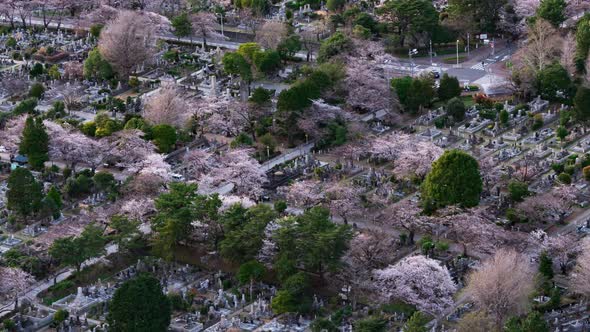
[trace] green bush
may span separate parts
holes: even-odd
[[[457,58],[456,56],[454,57],[448,57],[443,59],[443,62],[446,64],[456,64],[457,62]],[[466,61],[467,59],[467,57],[465,56],[459,56],[458,59],[459,59],[459,63],[462,63]]]
[[[508,192],[509,190],[511,200],[515,201],[516,202],[521,202],[524,198],[525,197],[529,195],[528,185],[526,183],[518,181],[511,181],[508,185]]]
[[[331,58],[350,48],[352,44],[351,40],[341,32],[337,32],[322,43],[319,50],[318,59],[319,62],[325,62]]]
[[[561,183],[566,184],[570,184],[572,183],[572,179],[570,175],[566,173],[562,173],[558,175],[558,179]]]

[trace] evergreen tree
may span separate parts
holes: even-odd
[[[547,323],[544,319],[542,315],[538,311],[534,311],[529,313],[525,318],[521,319],[517,317],[513,317],[509,319],[506,323],[504,327],[504,332],[550,332],[549,327]]]
[[[8,190],[6,194],[7,200],[7,207],[8,209],[17,213],[22,216],[27,216],[37,211],[40,207],[42,196],[42,186],[35,179],[29,170],[25,168],[16,168],[10,175],[8,179]]]
[[[440,80],[440,84],[438,90],[438,95],[439,99],[445,101],[455,97],[460,97],[462,89],[457,78],[458,77],[450,76],[446,73],[445,73]]]
[[[585,122],[590,120],[590,88],[585,87],[583,86],[579,86],[576,94],[574,98],[574,102],[573,115],[575,119],[581,122]]]
[[[328,209],[318,207],[314,207],[296,218],[288,219],[284,220],[283,225],[277,235],[277,243],[280,250],[279,254],[280,258],[277,264],[282,264],[286,263],[287,270],[290,270],[291,263],[296,262],[295,266],[303,266],[306,271],[311,271],[319,274],[321,279],[326,271],[336,271],[341,265],[340,259],[348,248],[348,243],[352,236],[350,228],[346,225],[337,225],[331,222]],[[284,270],[284,266],[276,266],[278,270]],[[278,271],[280,275],[284,271]]]
[[[537,73],[536,82],[536,86],[537,90],[543,99],[556,102],[570,102],[572,97],[575,92],[575,87],[571,80],[570,76],[566,69],[560,64],[557,62],[546,67]]]
[[[95,225],[91,224],[86,226],[80,236],[76,237],[66,237],[55,240],[49,250],[51,256],[65,265],[73,265],[79,273],[83,262],[91,258],[97,257],[104,253],[105,239],[103,236],[103,229]]]
[[[565,0],[542,0],[537,10],[537,15],[542,18],[550,22],[553,26],[558,27],[561,23],[565,21],[566,17],[566,10],[567,4]]]
[[[186,13],[182,13],[172,19],[171,24],[173,28],[173,33],[176,37],[180,38],[181,37],[185,37],[190,35],[192,31],[192,25]]]
[[[109,312],[107,317],[107,321],[109,325],[109,330],[115,332],[162,332],[167,331],[170,323],[171,315],[171,306],[168,298],[163,292],[159,281],[150,275],[142,274],[135,278],[125,282],[121,287],[117,289],[109,306]]]
[[[29,116],[26,121],[21,141],[19,147],[19,153],[27,155],[30,166],[34,169],[41,169],[44,167],[44,163],[49,160],[48,154],[49,148],[48,146],[49,138],[42,121],[41,118],[33,119],[35,118]]]
[[[465,207],[472,207],[478,205],[482,188],[482,183],[477,160],[465,152],[457,150],[447,150],[440,158],[433,163],[432,168],[421,187],[421,199],[426,209],[458,204]]]
[[[53,187],[52,185],[47,194],[47,197],[53,200],[58,208],[61,209],[63,205],[63,204],[60,191],[54,186]]]
[[[549,280],[553,278],[554,274],[552,266],[553,264],[552,258],[548,256],[546,252],[544,252],[540,255],[539,268],[539,273]]]
[[[460,98],[455,97],[451,99],[450,99],[447,104],[447,115],[452,116],[455,121],[461,121],[463,120],[465,116],[466,108],[463,102]]]
[[[417,311],[408,319],[403,328],[403,332],[428,332],[429,329],[428,329],[426,325],[428,321],[424,315],[419,311]]]
[[[387,329],[387,320],[380,317],[368,317],[363,319],[356,321],[354,325],[354,332],[385,332]]]

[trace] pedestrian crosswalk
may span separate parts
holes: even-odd
[[[484,65],[480,62],[475,65],[471,66],[471,69],[480,70],[485,71]]]

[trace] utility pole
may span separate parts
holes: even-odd
[[[433,56],[432,45],[432,41],[431,38],[429,42],[430,51],[430,55],[431,67],[433,64],[433,58],[432,60]]]
[[[492,38],[491,46],[492,48],[492,56],[496,55],[495,54],[495,38]]]
[[[411,77],[415,76],[413,74],[413,71],[414,67],[413,69],[412,53],[412,49],[408,49],[410,50],[408,52],[410,61],[411,73]]]
[[[467,36],[467,57],[469,58],[470,53],[469,50],[470,52],[469,38],[470,36],[468,31]]]

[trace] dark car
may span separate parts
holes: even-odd
[[[437,71],[431,71],[432,76],[436,79],[439,79],[440,77],[440,73]]]

